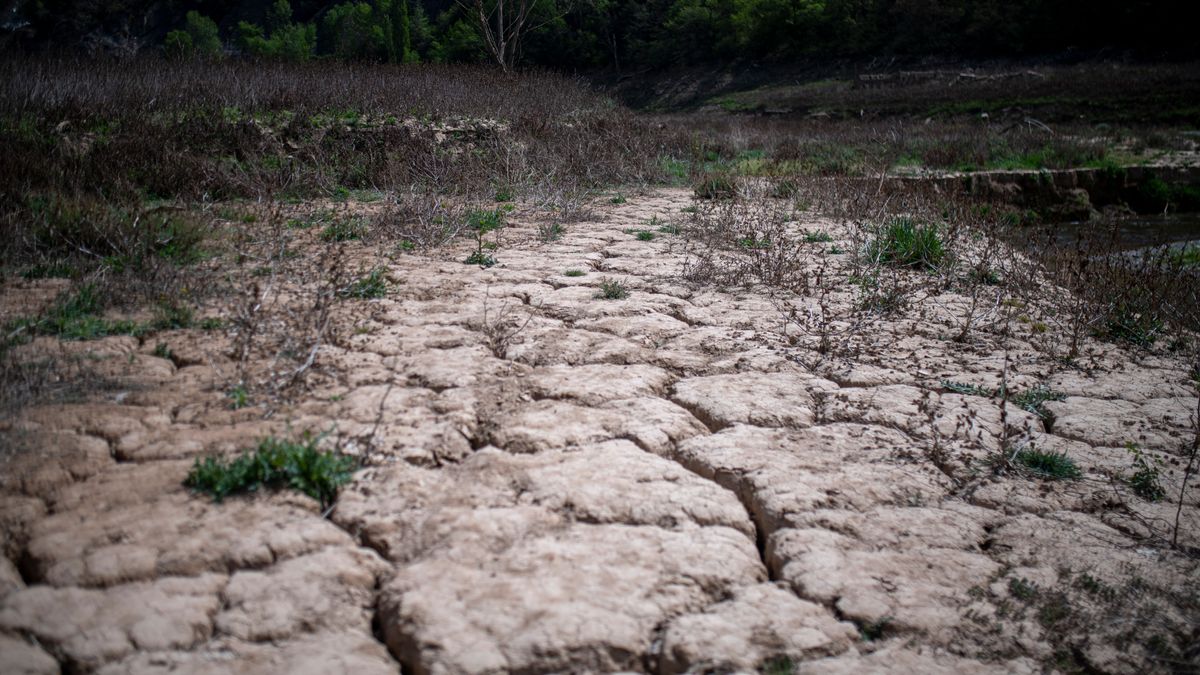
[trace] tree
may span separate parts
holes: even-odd
[[[169,56],[177,58],[220,58],[224,53],[217,25],[213,20],[193,10],[186,13],[184,29],[169,32],[164,42],[164,49]]]
[[[488,52],[505,73],[511,72],[520,54],[521,43],[527,34],[563,16],[566,11],[559,11],[553,0],[470,0],[455,0],[457,5],[473,17]],[[543,2],[553,6],[549,16],[541,15],[538,20],[530,21],[536,11]]]

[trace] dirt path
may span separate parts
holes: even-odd
[[[683,191],[663,191],[613,207],[544,244],[529,225],[510,227],[491,270],[405,255],[390,265],[394,291],[359,314],[352,338],[319,354],[320,377],[304,401],[267,421],[253,408],[233,411],[215,385],[228,371],[198,333],[180,330],[168,360],[128,337],[79,344],[112,382],[94,401],[31,408],[4,427],[12,449],[0,480],[0,672],[392,672],[447,673],[734,670],[770,667],[779,672],[1034,672],[1059,658],[1112,671],[1135,670],[1154,656],[1146,641],[1122,644],[1128,622],[1153,615],[1166,639],[1195,619],[1195,562],[1142,539],[1174,514],[1173,504],[1140,502],[1102,476],[1128,467],[1127,440],[1169,459],[1192,428],[1195,399],[1185,364],[1158,357],[1132,362],[1114,352],[1108,368],[1088,372],[1056,370],[1031,351],[1014,350],[1013,383],[1045,382],[1067,398],[1045,404],[1057,417],[1050,434],[1037,416],[989,398],[945,392],[942,379],[995,383],[1005,355],[907,326],[871,336],[881,347],[856,361],[812,361],[791,346],[780,306],[760,292],[701,291],[679,282],[686,256],[682,238],[664,232],[647,242],[630,235],[653,215],[669,220],[691,202]],[[313,501],[286,493],[213,503],[180,486],[195,456],[247,447],[264,435],[333,428],[347,450],[370,456],[326,520]],[[980,478],[987,442],[1004,424],[1022,428],[1043,447],[1066,450],[1084,469],[1087,480],[1057,483],[1018,476]],[[1200,518],[1194,491],[1184,507],[1184,544],[1196,547]],[[602,278],[629,289],[623,300],[596,297]]]

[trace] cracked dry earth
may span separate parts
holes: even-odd
[[[1105,368],[1063,371],[1016,338],[1011,382],[1048,384],[1068,397],[1047,405],[1058,418],[1049,434],[1036,416],[1008,407],[1009,422],[1048,448],[1066,450],[1085,471],[1085,480],[1053,484],[1018,475],[977,476],[1001,421],[998,400],[947,393],[937,385],[943,378],[997,385],[1004,358],[995,348],[950,343],[943,328],[882,330],[859,359],[811,361],[790,344],[779,306],[758,290],[720,291],[683,285],[684,241],[665,234],[645,243],[624,232],[656,214],[669,219],[690,203],[687,193],[667,189],[611,208],[546,244],[516,218],[491,270],[462,265],[465,249],[428,257],[405,255],[388,262],[393,293],[373,302],[351,337],[319,352],[317,382],[302,400],[264,421],[260,409],[230,410],[221,390],[230,366],[220,339],[194,330],[171,333],[172,361],[129,337],[71,344],[117,384],[83,402],[36,406],[3,423],[10,447],[0,481],[0,671],[135,673],[471,673],[739,671],[787,663],[797,672],[1039,672],[1054,666],[1067,636],[1072,659],[1100,671],[1135,672],[1156,667],[1148,650],[1155,627],[1195,627],[1196,562],[1151,541],[1175,507],[1141,501],[1103,477],[1128,466],[1127,440],[1170,462],[1191,435],[1196,400],[1185,363],[1098,346]],[[335,427],[345,449],[372,447],[369,464],[345,487],[328,519],[311,499],[287,493],[230,498],[219,505],[180,486],[194,457],[249,448],[260,436]],[[1181,543],[1195,548],[1200,515],[1194,491],[1184,505]],[[621,301],[595,298],[601,277],[622,281],[632,292]],[[504,348],[491,349],[494,324],[525,325]],[[1178,470],[1164,484],[1178,493]]]

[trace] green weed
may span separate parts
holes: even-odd
[[[183,485],[196,491],[210,495],[218,502],[231,495],[267,489],[291,488],[319,500],[322,509],[328,508],[336,498],[339,487],[349,481],[356,464],[353,458],[330,451],[321,452],[316,447],[321,437],[305,435],[298,441],[288,441],[271,437],[261,440],[255,449],[229,461],[210,456],[202,460],[197,458]]]
[[[366,299],[383,298],[388,292],[388,283],[384,268],[377,267],[338,291],[338,295],[343,298]]]
[[[1127,477],[1126,481],[1137,495],[1150,502],[1160,501],[1166,497],[1166,492],[1160,481],[1161,473],[1159,462],[1145,454],[1137,444],[1127,443],[1125,447],[1132,457],[1132,463],[1133,473]]]
[[[568,277],[580,277],[585,276],[586,272],[582,270],[574,269],[569,269],[564,272],[564,275]]]
[[[616,300],[623,299],[628,297],[628,289],[618,281],[606,278],[601,280],[599,292],[596,297],[600,299]]]
[[[321,239],[327,242],[342,242],[362,239],[367,234],[367,225],[359,218],[347,218],[334,221],[325,227],[321,233]]]
[[[868,245],[866,253],[870,260],[898,266],[929,270],[936,270],[945,258],[946,254],[941,236],[937,226],[919,224],[910,218],[902,217],[893,219],[882,228]]]

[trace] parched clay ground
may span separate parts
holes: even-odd
[[[403,254],[387,264],[395,286],[385,300],[345,302],[346,339],[319,352],[312,391],[266,420],[258,407],[232,411],[224,394],[231,368],[223,339],[197,330],[65,345],[86,357],[108,384],[80,402],[36,406],[3,423],[6,463],[0,474],[0,672],[203,673],[473,673],[744,671],[862,673],[1038,672],[1087,666],[1110,672],[1164,671],[1198,657],[1178,648],[1197,641],[1197,562],[1161,544],[1176,507],[1143,501],[1111,477],[1129,473],[1128,441],[1165,461],[1164,487],[1178,495],[1182,448],[1193,438],[1196,401],[1185,362],[1093,345],[1102,368],[1069,369],[1012,339],[1010,384],[1047,384],[1068,397],[1046,405],[1058,418],[1050,434],[1038,418],[1009,405],[1007,422],[1042,447],[1065,450],[1086,472],[1080,481],[1050,482],[1011,472],[994,476],[985,463],[1001,425],[998,400],[945,392],[942,379],[996,386],[1005,358],[991,341],[955,344],[944,325],[899,321],[868,334],[872,347],[854,358],[822,358],[793,345],[779,302],[761,291],[691,287],[679,279],[687,257],[683,238],[664,233],[648,243],[625,233],[654,215],[670,220],[691,202],[685,191],[663,191],[608,207],[547,245],[519,217],[504,234],[497,268],[463,266],[465,247],[433,258]],[[265,435],[335,429],[344,449],[369,459],[326,519],[308,498],[284,492],[212,502],[181,487],[194,457],[246,448]],[[1200,547],[1200,491],[1185,497],[1180,544]],[[626,300],[596,299],[601,278],[619,280],[632,291]],[[171,360],[152,355],[162,340],[171,345]],[[494,338],[525,326],[502,346]]]

